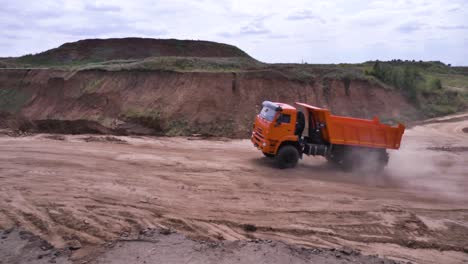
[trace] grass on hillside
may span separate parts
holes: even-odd
[[[221,58],[184,57],[152,57],[143,60],[125,61],[115,61],[104,63],[96,63],[85,65],[79,69],[101,69],[109,71],[120,71],[124,70],[141,71],[145,71],[162,70],[184,72],[191,72],[195,71],[200,72],[234,72],[244,70],[263,68],[265,64],[249,58],[231,57]]]

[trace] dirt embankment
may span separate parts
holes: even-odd
[[[18,70],[0,70],[0,110],[20,115],[29,120],[83,120],[92,121],[92,126],[100,125],[112,131],[122,134],[167,134],[171,135],[200,134],[235,137],[246,137],[250,131],[252,120],[261,107],[261,102],[265,99],[290,103],[298,101],[329,108],[336,114],[367,118],[377,115],[385,119],[402,119],[417,115],[417,111],[396,91],[387,90],[376,84],[361,80],[352,80],[345,84],[342,80],[317,77],[307,81],[292,80],[280,72],[273,70],[238,72],[189,72],[185,73],[165,71],[114,71],[90,70],[77,72],[56,70]],[[53,130],[41,130],[45,132],[56,132]],[[57,126],[53,124],[42,127]]]

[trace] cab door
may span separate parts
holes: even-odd
[[[294,135],[295,129],[295,122],[296,117],[293,113],[281,112],[279,112],[273,124],[273,131],[275,131],[275,140],[279,140],[284,137],[290,135]]]

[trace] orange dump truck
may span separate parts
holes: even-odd
[[[324,156],[328,161],[336,164],[348,170],[358,167],[362,168],[383,169],[388,162],[388,156],[387,149],[398,149],[405,129],[404,125],[400,124],[394,127],[380,123],[377,117],[372,120],[345,117],[332,115],[329,110],[316,107],[302,103],[296,103],[298,108],[282,103],[264,101],[262,110],[256,117],[251,138],[255,147],[262,151],[265,156],[274,158],[279,168],[293,168],[304,154],[316,156],[317,155]]]

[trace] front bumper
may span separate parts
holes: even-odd
[[[264,138],[262,134],[258,132],[254,131],[252,132],[251,141],[255,147],[265,153],[273,154],[275,149],[275,144],[273,144]]]

